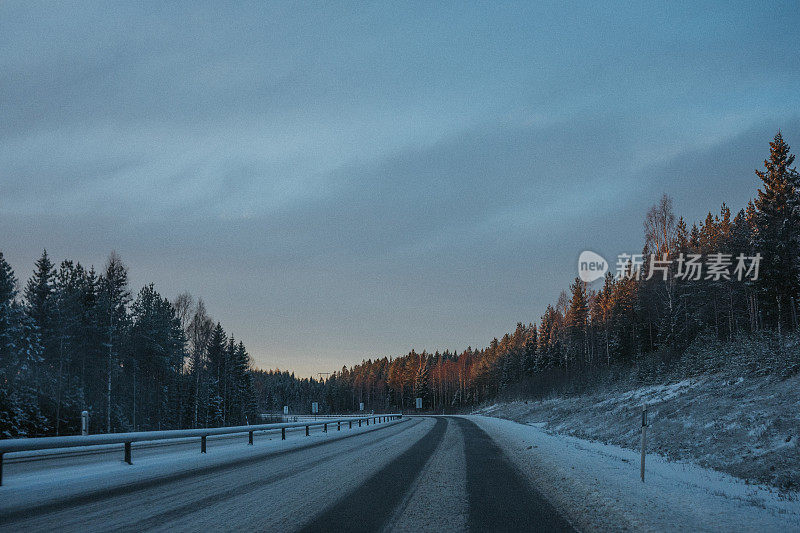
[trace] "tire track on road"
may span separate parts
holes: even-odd
[[[125,527],[120,530],[143,531],[177,520],[193,513],[198,509],[226,501],[248,493],[270,484],[305,473],[330,460],[331,454],[330,453],[304,464],[294,465],[264,478],[260,478],[188,503],[152,516],[147,519]],[[366,446],[371,447],[396,436],[416,426],[419,422],[399,425],[396,431],[388,431],[394,427],[376,429],[384,429],[387,433],[369,442]],[[353,436],[369,434],[365,432]],[[297,451],[304,451],[309,448],[305,448]]]
[[[467,475],[467,486],[469,505],[468,530],[478,532],[514,532],[525,531],[532,532],[575,531],[573,527],[560,515],[546,499],[529,485],[487,433],[471,421],[464,418],[454,418],[464,434]]]
[[[448,423],[447,419],[437,418],[433,428],[398,457],[369,478],[356,489],[346,495],[330,508],[319,514],[299,531],[311,533],[325,531],[373,532],[380,531],[393,514],[395,509],[442,440],[446,431]]]
[[[30,519],[32,515],[39,516],[51,515],[84,505],[89,505],[138,492],[180,481],[222,473],[236,468],[253,464],[276,457],[290,455],[334,443],[405,424],[401,421],[380,426],[347,435],[337,436],[329,440],[324,440],[302,445],[295,448],[284,450],[266,450],[262,453],[250,455],[220,464],[215,464],[201,470],[194,469],[138,481],[106,489],[96,490],[67,497],[63,500],[47,502],[41,504],[25,505],[16,508],[6,509],[0,514],[0,527],[17,522],[23,522]]]

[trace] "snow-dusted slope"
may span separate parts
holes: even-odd
[[[763,376],[725,371],[698,378],[684,379],[667,384],[625,389],[619,385],[600,392],[554,398],[542,401],[519,401],[495,404],[481,409],[476,413],[504,418],[527,424],[540,424],[549,432],[563,434],[639,450],[641,405],[647,404],[649,412],[648,451],[660,454],[672,460],[690,462],[727,473],[754,483],[768,484],[789,493],[800,489],[800,451],[797,444],[800,437],[800,377]]]
[[[646,531],[771,531],[780,532],[800,530],[800,502],[782,497],[777,490],[748,484],[731,476],[694,465],[673,462],[654,454],[648,455],[646,483],[639,480],[639,455],[636,451],[562,435],[550,434],[541,428],[492,417],[472,416],[473,420],[493,438],[536,488],[580,530],[590,531],[623,530]]]

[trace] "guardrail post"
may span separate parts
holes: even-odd
[[[202,435],[204,436],[201,436],[201,453],[206,453],[206,435]]]
[[[360,418],[358,421],[358,427],[361,427],[362,423],[362,421]]]
[[[131,450],[131,443],[129,442],[125,442],[124,445],[124,460],[127,464],[131,465],[132,463]]]
[[[368,417],[365,421],[367,426],[369,426],[369,419]]]
[[[337,422],[337,430],[338,432],[341,428],[341,422],[339,422],[341,421]]]
[[[255,432],[251,431],[249,433],[249,440],[248,444],[251,445],[253,445],[253,441],[254,433]]]
[[[323,432],[326,433],[327,433],[327,423],[325,423],[323,427]]]
[[[282,440],[286,440],[286,429],[285,427],[281,429],[282,433]]]
[[[349,429],[352,429],[352,420],[349,420]]]
[[[307,424],[305,427],[305,435],[308,436],[309,436],[309,427]]]

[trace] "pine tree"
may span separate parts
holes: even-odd
[[[211,335],[207,352],[209,376],[209,381],[208,414],[209,422],[215,426],[221,426],[224,422],[224,387],[226,376],[228,355],[227,342],[227,337],[220,323],[218,322]]]
[[[5,259],[2,252],[0,252],[0,305],[9,304],[17,297],[17,280],[11,267]]]
[[[796,170],[791,167],[795,158],[779,131],[770,144],[770,157],[764,161],[765,170],[755,172],[762,182],[755,204],[754,246],[762,256],[759,274],[758,287],[763,306],[769,320],[780,328],[792,316],[787,311],[797,299],[800,292],[800,281],[798,265],[800,228],[800,178]]]
[[[127,333],[128,320],[127,307],[130,302],[131,297],[128,287],[128,278],[127,269],[117,254],[113,251],[108,260],[105,273],[99,278],[98,316],[103,333],[107,360],[106,387],[106,432],[112,432],[112,414],[114,407],[112,400],[112,390],[113,378],[121,352],[125,345],[123,336]]]
[[[423,405],[427,404],[427,400],[429,391],[429,363],[427,355],[423,352],[418,359],[413,384],[414,396],[423,399]]]
[[[588,354],[587,343],[588,339],[587,334],[589,314],[589,306],[588,297],[585,284],[580,278],[576,278],[570,287],[571,295],[569,306],[565,319],[565,325],[567,329],[570,356],[574,358],[581,354],[586,358]]]
[[[57,364],[55,368],[56,392],[55,435],[61,434],[62,417],[62,408],[65,398],[69,399],[67,409],[74,411],[72,418],[75,422],[72,427],[77,428],[77,412],[83,404],[84,390],[70,385],[70,371],[73,364],[73,356],[80,347],[85,346],[84,333],[82,329],[82,319],[84,315],[84,295],[85,273],[80,264],[74,265],[72,261],[65,260],[61,264],[55,277],[52,301],[54,312],[53,323],[54,351],[56,352]]]
[[[55,273],[53,264],[50,260],[45,249],[40,259],[36,263],[36,268],[33,275],[29,280],[26,286],[24,295],[27,303],[29,315],[33,318],[41,331],[46,331],[51,326],[53,315],[53,303],[51,298],[53,294],[54,288]]]
[[[36,325],[16,300],[17,292],[17,281],[12,269],[0,252],[0,437],[40,436],[46,433],[50,424],[39,408],[35,379],[35,370],[41,362],[41,348]]]
[[[255,407],[251,401],[253,397],[252,384],[250,373],[250,358],[242,341],[236,344],[231,352],[230,369],[229,375],[231,404],[229,409],[231,416],[229,423],[236,425],[250,422],[254,415]]]
[[[672,250],[672,258],[676,259],[678,255],[682,253],[684,254],[688,253],[689,245],[689,236],[686,224],[683,217],[679,217],[676,227],[674,241],[671,246]]]

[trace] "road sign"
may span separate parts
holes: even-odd
[[[420,397],[416,398],[416,408],[418,409],[422,409],[422,398],[418,398]]]
[[[364,402],[360,402],[359,406],[359,410],[362,411],[364,411]]]
[[[288,406],[284,406],[283,409],[283,413],[284,415],[288,415]]]
[[[319,411],[319,407],[318,402],[313,402],[312,405],[312,412],[313,414],[317,414]]]

